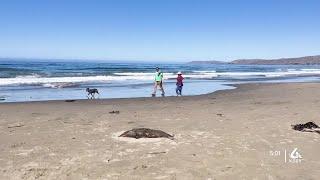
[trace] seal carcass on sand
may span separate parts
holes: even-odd
[[[134,129],[127,131],[121,134],[119,137],[129,137],[138,139],[141,138],[167,138],[171,139],[175,138],[171,135],[160,130],[156,130],[147,128],[134,128]]]

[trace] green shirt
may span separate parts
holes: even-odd
[[[155,79],[155,81],[162,81],[163,77],[163,73],[161,72],[156,72]]]

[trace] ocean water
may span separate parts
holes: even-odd
[[[185,81],[183,91],[183,95],[199,95],[225,89],[233,89],[232,84],[259,82],[315,82],[319,81],[320,70],[320,66],[316,65],[308,66],[293,65],[289,66],[283,65],[243,65],[221,64],[214,65],[174,63],[135,63],[95,62],[91,61],[85,62],[74,62],[70,61],[60,62],[44,62],[28,60],[21,61],[9,60],[0,60],[0,102],[10,102],[33,101],[50,100],[73,99],[87,99],[86,88],[97,88],[100,93],[100,98],[115,98],[150,97],[153,89],[153,80],[155,72],[155,67],[160,67],[164,74],[164,85],[167,96],[175,96],[175,80],[177,71],[182,71]]]

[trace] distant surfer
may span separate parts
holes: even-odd
[[[156,72],[154,80],[155,80],[154,89],[153,93],[152,94],[153,98],[154,97],[156,96],[156,92],[159,85],[161,92],[162,90],[162,94],[160,95],[164,96],[165,94],[163,87],[163,73],[161,72],[159,67],[156,67]]]

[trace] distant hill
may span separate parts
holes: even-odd
[[[241,59],[232,61],[231,64],[246,64],[265,65],[309,65],[320,64],[320,55],[316,56],[310,56],[294,58],[289,58],[273,59],[269,60],[261,59]]]
[[[316,55],[318,56],[309,56],[294,58],[290,58],[272,59],[268,59],[270,60],[264,59],[240,59],[229,62],[227,63],[232,64],[251,65],[314,65],[319,64],[320,66],[320,55]],[[225,63],[227,62],[215,61],[193,61],[189,63],[196,64],[218,64]]]
[[[227,64],[227,62],[219,61],[211,60],[213,61],[193,61],[187,63],[189,64]]]

